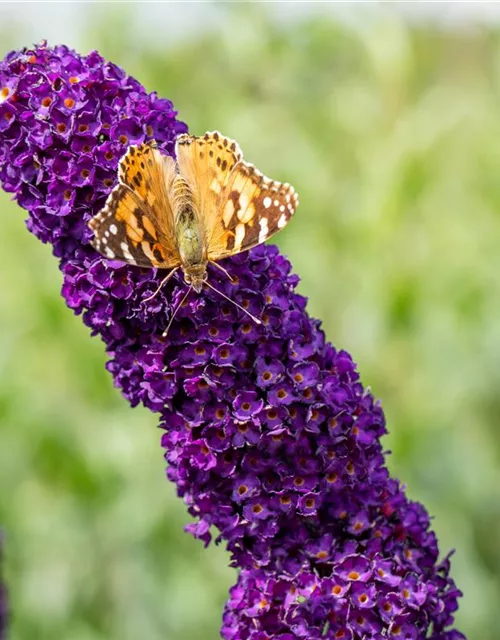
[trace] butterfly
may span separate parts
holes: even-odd
[[[199,136],[183,134],[176,139],[175,159],[162,153],[154,140],[135,146],[130,146],[119,163],[117,186],[111,191],[103,208],[88,223],[94,234],[92,246],[107,258],[138,266],[171,270],[158,289],[181,267],[187,284],[199,293],[207,282],[207,264],[212,263],[229,275],[217,262],[223,258],[237,254],[260,244],[285,227],[298,206],[298,197],[292,185],[269,179],[244,160],[239,144],[215,131]]]

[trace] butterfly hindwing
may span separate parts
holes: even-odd
[[[90,221],[89,226],[94,232],[93,246],[108,258],[119,259],[134,265],[149,267],[170,268],[179,265],[180,261],[175,241],[175,234],[173,214],[168,195],[169,184],[175,178],[175,163],[170,157],[164,156],[150,144],[146,144],[130,147],[119,163],[119,183],[110,194],[103,209]]]

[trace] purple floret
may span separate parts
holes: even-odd
[[[168,474],[196,520],[185,528],[208,545],[214,528],[227,545],[240,574],[224,612],[223,638],[252,640],[425,638],[455,640],[464,636],[449,630],[460,593],[449,576],[449,560],[439,564],[437,542],[424,507],[409,501],[399,483],[388,475],[380,439],[386,431],[383,410],[363,386],[350,355],[326,342],[318,321],[307,316],[306,299],[295,292],[298,281],[288,260],[273,246],[261,246],[222,262],[232,279],[210,266],[209,282],[263,322],[259,325],[212,290],[190,295],[181,307],[165,339],[162,335],[171,313],[187,291],[183,276],[178,272],[153,300],[147,300],[166,274],[105,259],[91,248],[88,220],[99,211],[117,180],[116,165],[128,146],[154,138],[163,152],[173,155],[176,136],[186,130],[169,101],[147,93],[138,82],[94,52],[82,57],[64,46],[49,48],[43,43],[34,49],[10,53],[0,65],[0,181],[28,212],[27,228],[44,242],[52,244],[63,275],[62,293],[67,303],[104,342],[110,358],[107,367],[130,405],[142,404],[159,415]]]

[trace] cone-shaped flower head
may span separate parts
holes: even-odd
[[[63,274],[62,293],[67,303],[104,342],[110,358],[108,369],[132,406],[141,403],[160,414],[168,473],[196,520],[187,529],[208,543],[212,526],[231,551],[234,565],[242,569],[226,608],[222,633],[228,639],[356,638],[455,639],[462,636],[449,631],[459,594],[448,574],[448,561],[439,565],[437,544],[422,506],[408,501],[398,482],[388,476],[380,441],[386,427],[382,409],[361,383],[350,355],[326,342],[318,321],[307,316],[305,299],[294,291],[298,281],[288,261],[272,246],[263,246],[222,262],[233,280],[210,266],[209,281],[263,322],[260,326],[210,289],[189,297],[178,313],[166,338],[161,338],[171,311],[187,290],[184,278],[176,274],[154,299],[145,301],[166,274],[107,260],[90,248],[88,222],[100,209],[117,179],[117,163],[129,145],[155,138],[163,152],[173,154],[175,137],[186,130],[168,101],[146,92],[139,83],[95,53],[83,57],[64,47],[49,48],[44,44],[30,51],[12,52],[0,65],[0,181],[29,213],[28,228],[43,241],[52,243]]]

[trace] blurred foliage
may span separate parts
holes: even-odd
[[[219,27],[169,47],[134,35],[134,5],[123,4],[119,12],[96,9],[85,33],[86,44],[122,65],[150,89],[171,98],[194,133],[216,128],[238,140],[247,158],[270,176],[293,183],[302,197],[298,215],[278,240],[302,278],[301,292],[310,298],[310,312],[323,319],[328,338],[355,356],[364,381],[383,402],[391,432],[385,440],[393,473],[408,483],[409,496],[424,503],[432,514],[443,552],[456,547],[452,573],[464,593],[457,624],[470,640],[498,639],[496,609],[500,596],[500,250],[500,34],[483,28],[460,32],[409,26],[394,16],[342,24],[320,17],[280,26],[257,7],[226,7]],[[155,417],[140,408],[130,411],[104,370],[104,350],[59,299],[60,278],[54,258],[23,228],[21,212],[0,195],[3,226],[0,236],[0,521],[6,532],[6,570],[13,612],[12,639],[131,640],[217,639],[223,601],[234,578],[223,549],[204,549],[181,530],[188,516],[166,480]],[[2,42],[23,47],[11,31]]]

